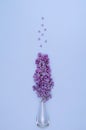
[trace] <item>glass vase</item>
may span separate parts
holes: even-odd
[[[46,108],[46,102],[42,101],[41,101],[39,105],[39,108],[38,113],[36,118],[36,122],[37,126],[43,128],[49,126],[49,119]]]

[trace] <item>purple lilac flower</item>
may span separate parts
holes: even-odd
[[[46,101],[50,99],[52,97],[51,92],[52,89],[54,85],[53,79],[51,77],[51,71],[49,62],[49,58],[48,55],[40,53],[38,53],[38,56],[36,60],[35,61],[36,67],[37,67],[33,76],[35,84],[33,87],[33,90],[36,91],[37,96],[41,98],[41,100]]]

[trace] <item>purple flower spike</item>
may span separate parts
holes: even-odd
[[[51,71],[49,63],[49,59],[48,55],[40,53],[38,53],[38,56],[36,60],[35,61],[36,67],[37,67],[33,76],[35,84],[34,86],[33,84],[33,90],[36,91],[37,96],[42,99],[45,103],[47,101],[52,97],[51,92],[52,89],[54,85],[53,79],[51,77]]]

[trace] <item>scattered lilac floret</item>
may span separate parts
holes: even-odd
[[[42,33],[41,36],[44,36],[44,33]]]
[[[42,27],[44,27],[44,24],[41,24]]]
[[[44,17],[40,18],[43,20],[44,20]]]
[[[38,42],[39,41],[42,39],[38,38]]]
[[[42,45],[39,46],[42,48]]]
[[[33,76],[35,84],[33,87],[33,90],[36,91],[37,96],[41,98],[41,100],[45,101],[45,102],[51,98],[52,97],[51,92],[52,89],[54,85],[53,79],[51,77],[51,71],[49,62],[49,58],[48,55],[40,53],[38,53],[38,56],[36,60],[35,61],[36,67],[37,67]]]
[[[39,33],[42,31],[38,30],[38,34]]]
[[[45,43],[47,43],[47,40],[45,40]]]
[[[45,31],[47,31],[46,27],[44,30]]]

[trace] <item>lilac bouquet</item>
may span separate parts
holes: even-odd
[[[45,102],[51,98],[52,97],[51,92],[52,89],[54,85],[53,79],[51,77],[51,73],[49,58],[47,54],[38,53],[38,56],[35,62],[36,66],[37,67],[33,76],[35,84],[33,87],[33,90],[36,91],[37,96],[41,98],[41,100]]]

